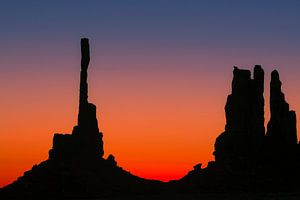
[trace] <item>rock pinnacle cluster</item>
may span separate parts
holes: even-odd
[[[216,162],[220,165],[232,167],[254,169],[267,165],[272,165],[280,163],[284,165],[289,165],[285,162],[292,162],[296,161],[298,143],[296,127],[296,115],[295,111],[290,110],[289,105],[285,100],[285,96],[281,89],[282,84],[280,80],[278,71],[274,70],[271,74],[270,91],[270,112],[271,116],[265,134],[264,119],[264,72],[260,65],[255,65],[254,70],[253,79],[251,79],[251,72],[248,70],[239,69],[235,66],[233,71],[232,92],[227,98],[225,109],[226,117],[226,123],[225,130],[216,140],[214,153]]]
[[[267,125],[267,129],[265,132],[264,101],[264,71],[260,65],[255,65],[252,79],[251,75],[251,71],[234,67],[231,94],[228,95],[225,107],[226,124],[224,132],[219,135],[215,142],[214,161],[209,162],[207,167],[203,169],[199,168],[199,164],[182,179],[174,183],[177,187],[205,191],[209,190],[218,191],[258,191],[262,192],[269,191],[276,192],[281,191],[299,191],[300,183],[300,145],[297,138],[296,119],[296,115],[295,111],[291,110],[281,89],[281,83],[278,71],[274,70],[271,74],[270,91],[270,119]],[[188,188],[187,185],[194,186]]]

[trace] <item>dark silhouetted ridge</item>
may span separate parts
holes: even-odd
[[[245,192],[276,192],[297,193],[300,199],[300,144],[298,144],[296,125],[296,112],[290,110],[289,106],[281,89],[281,83],[278,72],[274,70],[271,75],[270,92],[270,108],[271,114],[266,134],[264,124],[264,71],[260,65],[255,65],[252,78],[250,71],[234,67],[231,94],[228,95],[225,107],[226,124],[224,132],[219,135],[215,142],[214,161],[209,162],[207,168],[202,168],[201,164],[195,165],[193,170],[181,179],[167,183],[143,179],[133,175],[119,167],[113,155],[109,155],[107,159],[103,158],[104,153],[102,135],[98,127],[98,121],[96,115],[96,106],[88,101],[88,68],[90,60],[89,45],[89,40],[84,37],[81,41],[81,61],[79,103],[78,123],[73,129],[72,134],[55,134],[53,138],[53,145],[49,153],[49,159],[33,167],[17,180],[11,184],[1,189],[0,194],[1,199],[8,198],[37,198],[41,199],[50,198],[98,198],[123,197],[127,195],[136,195],[140,198],[146,196],[155,198],[161,194],[166,199],[192,197],[191,194],[210,193],[215,194],[219,192],[230,194]]]

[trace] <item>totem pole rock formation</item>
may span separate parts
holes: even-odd
[[[254,78],[251,80],[251,72],[248,70],[242,70],[234,66],[232,86],[232,93],[228,95],[225,108],[226,116],[226,122],[225,131],[216,139],[215,146],[215,151],[214,153],[216,162],[220,164],[239,167],[252,167],[258,163],[261,156],[261,152],[264,138],[265,127],[264,129],[264,99],[263,95],[264,89],[264,72],[260,65],[256,65],[254,68]]]
[[[98,159],[102,157],[104,153],[103,148],[102,134],[103,133],[99,132],[98,123],[96,116],[96,106],[93,104],[88,102],[88,91],[87,74],[88,66],[90,61],[89,48],[89,42],[87,38],[83,38],[81,41],[81,63],[80,84],[79,107],[78,121],[78,125],[74,127],[72,135],[66,134],[55,134],[53,140],[53,148],[49,152],[49,159],[64,160],[85,159]]]
[[[266,148],[266,161],[287,164],[286,161],[290,161],[295,160],[295,154],[297,147],[296,117],[295,111],[289,110],[289,104],[286,102],[285,97],[281,90],[281,86],[282,84],[279,77],[279,73],[275,70],[271,72],[270,93],[270,112],[271,116],[267,126],[266,141],[265,150]]]
[[[119,167],[113,155],[109,155],[105,160],[103,148],[102,134],[99,130],[96,115],[96,106],[88,102],[88,91],[87,72],[90,59],[88,39],[84,38],[81,41],[81,62],[79,108],[78,121],[71,134],[55,134],[53,140],[53,146],[49,153],[49,159],[33,167],[14,182],[0,189],[0,199],[24,198],[31,199],[44,197],[56,199],[61,198],[89,198],[108,197],[130,195],[151,195],[166,192],[166,197],[177,192],[196,191],[197,195],[201,191],[221,191],[225,192],[232,191],[242,192],[247,191],[294,191],[299,192],[300,182],[300,144],[297,144],[296,119],[295,111],[289,111],[289,106],[281,90],[281,82],[277,71],[273,71],[271,75],[270,92],[270,101],[271,117],[265,135],[264,118],[264,72],[259,64],[254,67],[253,79],[250,71],[234,67],[231,93],[227,98],[225,108],[226,120],[225,131],[216,139],[214,155],[216,161],[210,161],[205,169],[201,164],[195,165],[193,170],[181,179],[167,183],[145,179],[135,176]]]
[[[0,190],[0,199],[7,198],[33,199],[48,198],[58,199],[63,198],[87,198],[109,196],[115,196],[134,193],[151,193],[162,187],[162,182],[148,180],[135,176],[118,166],[114,156],[110,155],[105,159],[103,156],[103,147],[102,134],[99,130],[96,115],[96,106],[88,102],[88,93],[87,72],[90,59],[89,54],[89,40],[84,37],[81,41],[81,63],[80,84],[79,107],[78,121],[71,134],[55,134],[53,140],[53,144],[52,148],[49,152],[49,159],[37,165],[34,165],[31,170],[27,171],[13,183],[6,186]]]
[[[264,125],[264,99],[263,95],[264,89],[264,70],[257,64],[254,68],[254,76],[251,80],[251,75],[249,70],[242,70],[234,66],[232,86],[232,94],[228,95],[225,108],[226,118],[226,122],[225,131],[216,139],[214,152],[216,163],[223,166],[236,167],[240,169],[247,168],[252,170],[265,165],[279,165],[277,164],[287,165],[287,162],[297,162],[297,152],[299,147],[297,139],[296,122],[296,112],[289,110],[289,104],[285,101],[285,97],[281,90],[281,82],[279,78],[279,73],[275,70],[271,73],[270,94],[270,111],[271,115],[266,135]]]
[[[253,80],[249,70],[245,70],[234,67],[232,85],[232,93],[228,95],[225,108],[226,120],[225,131],[218,136],[215,142],[214,161],[209,162],[207,167],[203,169],[198,165],[178,182],[173,184],[179,189],[182,188],[189,190],[201,190],[205,191],[210,190],[226,192],[231,191],[271,191],[275,192],[284,191],[299,191],[300,181],[299,183],[300,175],[299,169],[300,165],[300,144],[297,144],[296,121],[296,115],[294,111],[290,111],[287,103],[281,90],[281,83],[277,70],[273,71],[271,75],[270,92],[270,103],[271,115],[266,135],[264,125],[264,70],[257,64],[254,68]]]

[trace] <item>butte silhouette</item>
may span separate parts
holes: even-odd
[[[5,198],[101,198],[136,195],[147,196],[161,194],[182,194],[186,195],[211,192],[233,193],[248,192],[298,192],[300,198],[300,145],[297,140],[296,121],[296,115],[294,111],[290,111],[289,106],[281,89],[281,82],[279,78],[279,73],[275,70],[271,73],[270,94],[270,110],[271,116],[265,132],[264,121],[264,71],[258,64],[254,68],[253,80],[249,70],[245,70],[234,67],[233,73],[232,92],[228,96],[225,108],[226,118],[225,131],[217,137],[214,150],[215,161],[211,161],[206,168],[202,169],[200,164],[195,165],[194,169],[181,179],[164,183],[159,181],[147,180],[133,175],[118,166],[112,154],[105,159],[103,158],[104,152],[103,147],[102,134],[99,130],[96,115],[96,106],[88,101],[88,93],[87,72],[90,59],[89,54],[89,41],[84,37],[81,41],[81,65],[79,107],[78,122],[71,134],[55,134],[53,138],[53,146],[49,153],[49,159],[33,167],[14,182],[0,190],[0,197]]]

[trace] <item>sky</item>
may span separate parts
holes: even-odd
[[[103,133],[105,157],[110,154],[114,155],[118,164],[128,171],[141,177],[166,181],[182,177],[198,163],[205,165],[212,159],[215,139],[224,130],[225,118],[224,108],[227,96],[230,92],[233,65],[252,70],[255,64],[261,64],[265,71],[265,121],[269,121],[269,112],[268,105],[270,73],[274,68],[279,71],[283,83],[282,88],[290,107],[299,114],[300,108],[300,11],[300,1],[294,0],[279,1],[275,0],[244,1],[232,0],[153,0],[149,1],[143,0],[78,1],[78,0],[27,1],[3,0],[0,4],[0,148],[0,187],[9,184],[33,166],[48,158],[48,151],[52,145],[53,133],[70,133],[77,120],[80,64],[80,38],[86,37],[90,38],[91,60],[89,71],[89,101],[97,105],[97,113],[100,129]]]

